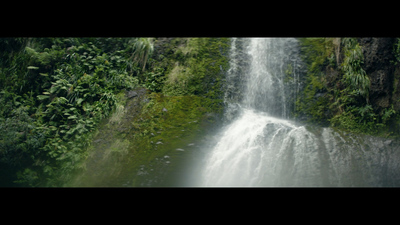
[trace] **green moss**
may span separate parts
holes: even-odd
[[[385,125],[381,123],[378,123],[375,121],[376,117],[373,117],[372,121],[365,121],[361,122],[360,120],[360,116],[355,113],[355,111],[346,111],[342,113],[334,116],[334,117],[330,119],[331,125],[334,127],[339,128],[345,131],[355,133],[372,135],[379,136],[385,135],[386,132]]]
[[[197,96],[166,96],[162,94],[152,93],[150,96],[150,102],[146,104],[140,117],[134,123],[141,127],[145,127],[137,137],[142,140],[146,140],[142,143],[149,143],[176,137],[183,137],[199,128],[199,122],[204,119],[205,114],[209,113],[222,112],[221,108],[217,107],[214,100]],[[185,133],[180,131],[185,130]]]
[[[191,95],[206,96],[210,98],[217,98],[222,96],[221,88],[222,90],[223,71],[227,70],[228,64],[227,53],[229,45],[229,38],[177,38],[172,40],[166,47],[167,54],[163,57],[162,61],[155,64],[155,67],[165,67],[165,82],[162,86],[162,93],[168,96],[174,96]]]
[[[333,53],[333,39],[329,38],[300,38],[301,56],[307,67],[307,72],[305,81],[305,85],[301,93],[299,93],[299,97],[296,101],[296,109],[295,114],[297,117],[304,116],[308,118],[308,122],[324,125],[328,124],[326,112],[329,110],[329,102],[325,95],[317,97],[319,93],[326,93],[327,89],[326,81],[324,72],[326,65],[333,64],[329,61]]]
[[[141,165],[149,165],[157,158],[159,158],[180,147],[199,139],[215,121],[212,115],[216,113],[221,113],[222,109],[217,107],[213,100],[207,98],[196,96],[167,96],[157,93],[152,93],[149,97],[149,102],[143,106],[143,111],[136,118],[133,122],[134,126],[138,128],[137,132],[133,135],[131,140],[134,145],[131,145],[131,150],[135,156],[135,160],[131,162],[130,167],[137,171]],[[142,177],[135,177],[132,184],[137,185],[141,178]]]
[[[308,119],[308,122],[324,125],[329,125],[343,129],[351,132],[373,134],[377,134],[384,126],[378,116],[368,105],[368,99],[369,79],[361,67],[363,60],[361,47],[354,38],[342,38],[342,53],[343,61],[340,68],[335,68],[342,74],[338,83],[332,84],[328,84],[326,80],[326,71],[334,69],[338,64],[336,61],[339,57],[340,51],[335,51],[335,47],[339,50],[339,42],[331,38],[301,38],[300,41],[303,61],[306,62],[307,68],[305,87],[296,102],[297,116],[305,115]]]
[[[133,176],[132,174],[140,173],[142,166],[153,165],[153,170],[164,170],[157,167],[157,160],[191,143],[197,143],[215,125],[217,116],[222,114],[222,109],[215,99],[198,96],[166,96],[161,93],[153,93],[127,100],[123,111],[116,110],[109,118],[104,120],[95,136],[89,159],[86,164],[87,171],[77,176],[68,186],[120,186],[119,180],[131,180],[130,185],[139,187],[145,176]]]
[[[316,98],[317,94],[325,92],[325,85],[321,78],[321,76],[317,76],[313,74],[309,74],[308,77],[306,86],[303,90],[296,102],[296,114],[299,115],[303,114],[309,116],[308,122],[310,122],[322,125],[327,123],[327,117],[324,113],[329,110],[329,102],[325,95]]]
[[[89,169],[79,181],[88,180],[87,185],[101,182],[108,186],[123,170],[127,173],[137,170],[140,165],[145,165],[182,144],[193,140],[204,132],[216,121],[216,116],[222,112],[222,99],[223,72],[227,70],[228,64],[227,53],[230,39],[224,38],[176,38],[164,43],[162,57],[154,54],[146,63],[138,67],[129,56],[136,39],[132,42],[126,41],[126,50],[109,53],[100,48],[102,40],[95,39],[86,41],[64,51],[66,60],[65,64],[59,64],[54,73],[59,77],[43,75],[39,78],[47,79],[52,78],[54,85],[49,84],[40,98],[53,110],[49,114],[49,131],[56,134],[43,149],[56,161],[45,165],[60,165],[61,169],[57,174],[67,174],[67,169],[72,171],[78,161],[77,157],[86,158],[89,151],[91,160],[100,159],[99,165],[92,165],[90,160],[82,163]],[[132,90],[139,84],[154,93],[145,96],[149,101],[126,99],[123,92],[119,93],[123,89]],[[37,64],[47,63],[51,59],[44,53]],[[62,121],[60,131],[61,137],[57,132],[57,121]],[[87,145],[92,138],[94,147],[89,150]],[[73,143],[66,135],[76,135]],[[60,141],[64,136],[69,145],[65,145]],[[45,173],[54,173],[47,166]],[[58,97],[47,96],[56,93]],[[97,176],[95,170],[102,170]],[[96,134],[97,124],[101,125]],[[61,182],[69,179],[56,179]],[[63,106],[66,110],[58,112]],[[67,105],[67,100],[74,104]],[[58,183],[49,184],[57,187]],[[145,60],[146,56],[138,57]],[[99,168],[101,164],[105,168]],[[79,142],[80,146],[74,144]]]

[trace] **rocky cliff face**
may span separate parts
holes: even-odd
[[[400,99],[400,86],[398,80],[400,77],[400,66],[394,63],[396,60],[394,50],[394,45],[396,42],[396,38],[379,38],[367,37],[357,39],[361,47],[364,58],[362,68],[366,73],[370,80],[369,97],[369,103],[373,108],[376,113],[381,114],[384,109],[389,108],[393,104],[395,112],[400,112],[400,102],[397,100]],[[335,66],[325,64],[323,71],[326,87],[319,91],[326,92],[330,92],[324,97],[328,97],[334,95],[333,90],[343,90],[346,86],[342,80],[343,73],[340,68],[341,68],[344,58],[344,53],[343,46],[340,45],[340,38],[335,38],[333,42],[335,47],[336,61]],[[318,92],[315,97],[316,100],[319,97]]]
[[[364,56],[364,63],[363,68],[366,72],[370,79],[371,83],[369,95],[371,104],[378,109],[388,108],[394,99],[392,99],[393,86],[394,74],[395,68],[393,62],[395,60],[393,50],[393,46],[395,42],[395,38],[360,38],[359,42],[362,47],[362,49]]]
[[[148,90],[143,88],[138,88],[134,90],[126,92],[126,104],[119,108],[109,119],[105,119],[99,128],[96,135],[93,139],[89,151],[89,155],[85,163],[85,170],[77,175],[68,186],[80,186],[87,187],[106,186],[110,187],[117,186],[127,186],[131,180],[126,177],[130,174],[136,174],[134,168],[130,167],[134,154],[130,147],[133,138],[137,133],[138,128],[133,125],[134,121],[141,115],[142,109],[144,104],[149,101],[148,96]]]
[[[399,167],[400,158],[399,139],[388,139],[366,135],[346,133],[334,130],[330,128],[321,128],[315,127],[310,128],[320,142],[317,141],[319,155],[321,162],[321,172],[320,174],[323,185],[345,187],[392,187],[400,185],[400,178]]]

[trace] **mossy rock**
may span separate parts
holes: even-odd
[[[168,175],[167,170],[173,169],[174,163],[169,164],[169,160],[165,157],[176,153],[194,143],[198,143],[215,124],[215,119],[222,111],[212,99],[196,96],[165,96],[159,93],[151,93],[139,88],[137,97],[126,99],[126,103],[121,111],[116,110],[113,115],[103,121],[93,139],[90,155],[86,163],[86,171],[78,175],[68,186],[138,186],[145,185],[152,175],[157,174],[159,183],[164,181],[164,177]]]

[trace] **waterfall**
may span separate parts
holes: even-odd
[[[217,144],[208,152],[203,166],[201,170],[200,186],[313,186],[393,186],[400,185],[400,154],[397,148],[386,148],[394,144],[385,139],[375,137],[361,136],[337,132],[329,128],[314,127],[299,125],[290,117],[299,88],[300,76],[297,70],[299,63],[297,40],[293,38],[256,38],[244,39],[232,38],[230,57],[230,69],[227,73],[227,85],[225,99],[229,124],[221,131]]]

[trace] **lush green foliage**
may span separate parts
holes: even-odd
[[[375,113],[373,107],[369,103],[369,93],[370,81],[368,76],[362,68],[363,58],[361,47],[355,38],[343,38],[342,42],[344,53],[344,57],[341,69],[343,76],[341,80],[345,87],[341,90],[334,90],[335,96],[336,96],[335,101],[332,105],[334,107],[338,107],[337,113],[331,120],[332,125],[348,130],[360,133],[376,134],[385,128],[385,123],[392,113],[394,113],[393,108],[387,112],[384,120],[380,118],[379,114]]]
[[[223,71],[226,71],[228,64],[228,58],[224,57],[227,53],[229,45],[229,39],[225,38],[193,38],[185,39],[178,38],[171,40],[165,52],[161,57],[159,61],[154,64],[154,68],[163,68],[164,81],[158,83],[158,90],[168,96],[197,95],[215,99],[221,98],[222,94]]]
[[[2,162],[10,165],[15,161],[19,162],[20,169],[18,182],[24,185],[58,185],[68,178],[71,171],[80,168],[80,163],[86,156],[86,149],[89,145],[92,134],[100,120],[108,116],[115,108],[118,103],[116,95],[124,89],[132,89],[138,86],[139,81],[137,76],[139,69],[131,59],[133,46],[142,40],[130,38],[30,38],[28,39],[2,40],[0,46],[8,51],[3,54],[0,70],[1,88],[2,97],[0,102],[2,111],[0,122],[4,131],[0,138],[0,151]],[[16,47],[9,47],[10,43],[15,43]]]
[[[343,75],[344,80],[348,87],[347,88],[348,92],[352,91],[355,96],[359,95],[365,98],[368,104],[369,89],[370,85],[370,81],[364,70],[363,70],[361,66],[363,62],[363,55],[361,50],[361,46],[358,43],[354,38],[343,38],[342,41],[345,51],[345,56],[344,60],[342,64],[342,69],[344,76]]]
[[[154,40],[149,38],[9,38],[0,40],[1,57],[0,64],[0,126],[4,132],[0,135],[0,166],[18,175],[16,183],[25,186],[58,186],[69,180],[72,173],[83,168],[82,162],[88,157],[88,148],[101,120],[110,116],[114,111],[119,112],[125,103],[121,96],[123,90],[131,90],[138,86],[143,86],[153,92],[163,92],[171,96],[188,95],[200,95],[204,97],[185,97],[175,101],[178,97],[153,97],[142,116],[149,117],[141,128],[140,134],[155,130],[154,124],[170,124],[164,127],[179,123],[174,116],[163,122],[157,112],[159,106],[165,107],[181,119],[186,118],[194,120],[210,110],[214,112],[221,107],[217,99],[221,96],[222,69],[226,69],[227,59],[220,54],[227,50],[227,39],[210,38],[204,39],[174,39],[167,48],[173,49],[162,60],[162,55],[156,59],[152,58]],[[170,73],[179,62],[189,72],[174,80]],[[181,107],[182,100],[189,107],[194,107],[189,116],[180,112],[189,112]],[[187,41],[187,45],[175,45],[182,40]],[[2,181],[1,185],[10,185],[11,180]],[[159,102],[168,102],[165,106]],[[9,179],[16,180],[15,176]]]
[[[134,41],[133,48],[133,53],[131,58],[134,60],[132,61],[142,66],[142,69],[143,71],[149,58],[152,55],[154,47],[153,48],[152,40],[149,38],[141,38],[138,40]]]
[[[364,58],[361,47],[356,38],[341,38],[340,42],[331,38],[304,38],[300,40],[302,51],[302,56],[307,65],[306,84],[296,103],[297,109],[297,116],[304,115],[308,116],[310,122],[338,127],[348,131],[360,133],[373,134],[386,133],[390,120],[396,113],[392,106],[384,109],[378,113],[369,102],[369,95],[370,81],[368,76],[362,67]],[[328,77],[328,71],[332,75],[337,73],[336,77]],[[342,57],[341,65],[337,60]]]
[[[334,52],[333,49],[332,40],[328,38],[303,38],[299,39],[301,46],[301,56],[307,67],[307,71],[304,89],[297,99],[296,104],[296,116],[304,115],[309,118],[308,121],[314,123],[326,125],[328,122],[326,113],[329,109],[328,108],[327,99],[323,97],[316,98],[317,94],[326,92],[326,81],[324,71],[325,67],[333,63],[331,59]]]
[[[118,179],[129,180],[131,185],[140,187],[144,177],[142,172],[143,166],[151,166],[151,170],[159,170],[157,177],[161,178],[161,173],[169,168],[160,168],[159,159],[167,155],[174,154],[176,150],[185,151],[194,143],[201,145],[201,139],[215,127],[221,108],[214,104],[212,99],[196,96],[168,96],[155,92],[143,92],[143,87],[134,90],[141,94],[134,98],[127,99],[124,105],[119,105],[118,109],[107,119],[102,121],[93,143],[89,149],[90,157],[87,161],[87,170],[81,173],[66,186],[118,186]],[[142,174],[136,177],[131,174]]]
[[[179,146],[183,142],[191,141],[197,136],[205,132],[222,114],[222,98],[223,70],[227,70],[228,60],[225,56],[229,46],[227,38],[175,38],[163,46],[166,50],[150,60],[151,68],[145,75],[146,79],[144,86],[154,92],[149,95],[149,102],[144,105],[140,115],[136,117],[132,125],[139,133],[133,137],[135,151],[141,153],[136,155],[143,158],[141,162],[149,160]],[[160,141],[164,144],[156,144]]]
[[[92,178],[90,170],[86,172],[69,185],[91,185],[91,183],[99,183],[105,177],[109,180],[114,178],[113,174],[121,174],[131,170],[130,174],[140,172],[140,167],[144,165],[154,165],[157,158],[162,157],[178,148],[185,148],[189,143],[197,142],[217,124],[218,118],[222,117],[221,91],[223,79],[221,68],[226,68],[227,60],[223,54],[227,49],[228,45],[224,45],[228,39],[208,38],[194,39],[175,38],[164,40],[161,45],[159,39],[154,40],[155,49],[159,51],[148,60],[149,69],[140,72],[141,85],[151,92],[128,100],[126,104],[120,104],[107,122],[103,122],[95,139],[100,141],[112,136],[112,140],[97,142],[93,144],[105,151],[104,156],[100,156],[103,164],[110,170],[102,173],[102,177]],[[140,185],[141,176],[128,176],[132,181],[133,185]],[[95,154],[96,149],[92,149],[91,154]],[[139,88],[137,92],[142,93],[143,89]],[[121,165],[125,165],[122,172]]]
[[[161,68],[156,68],[152,70],[154,71],[150,71],[146,73],[145,74],[145,81],[144,86],[148,89],[154,92],[161,92],[162,90],[163,85],[165,81],[165,77],[163,73],[165,69]]]

